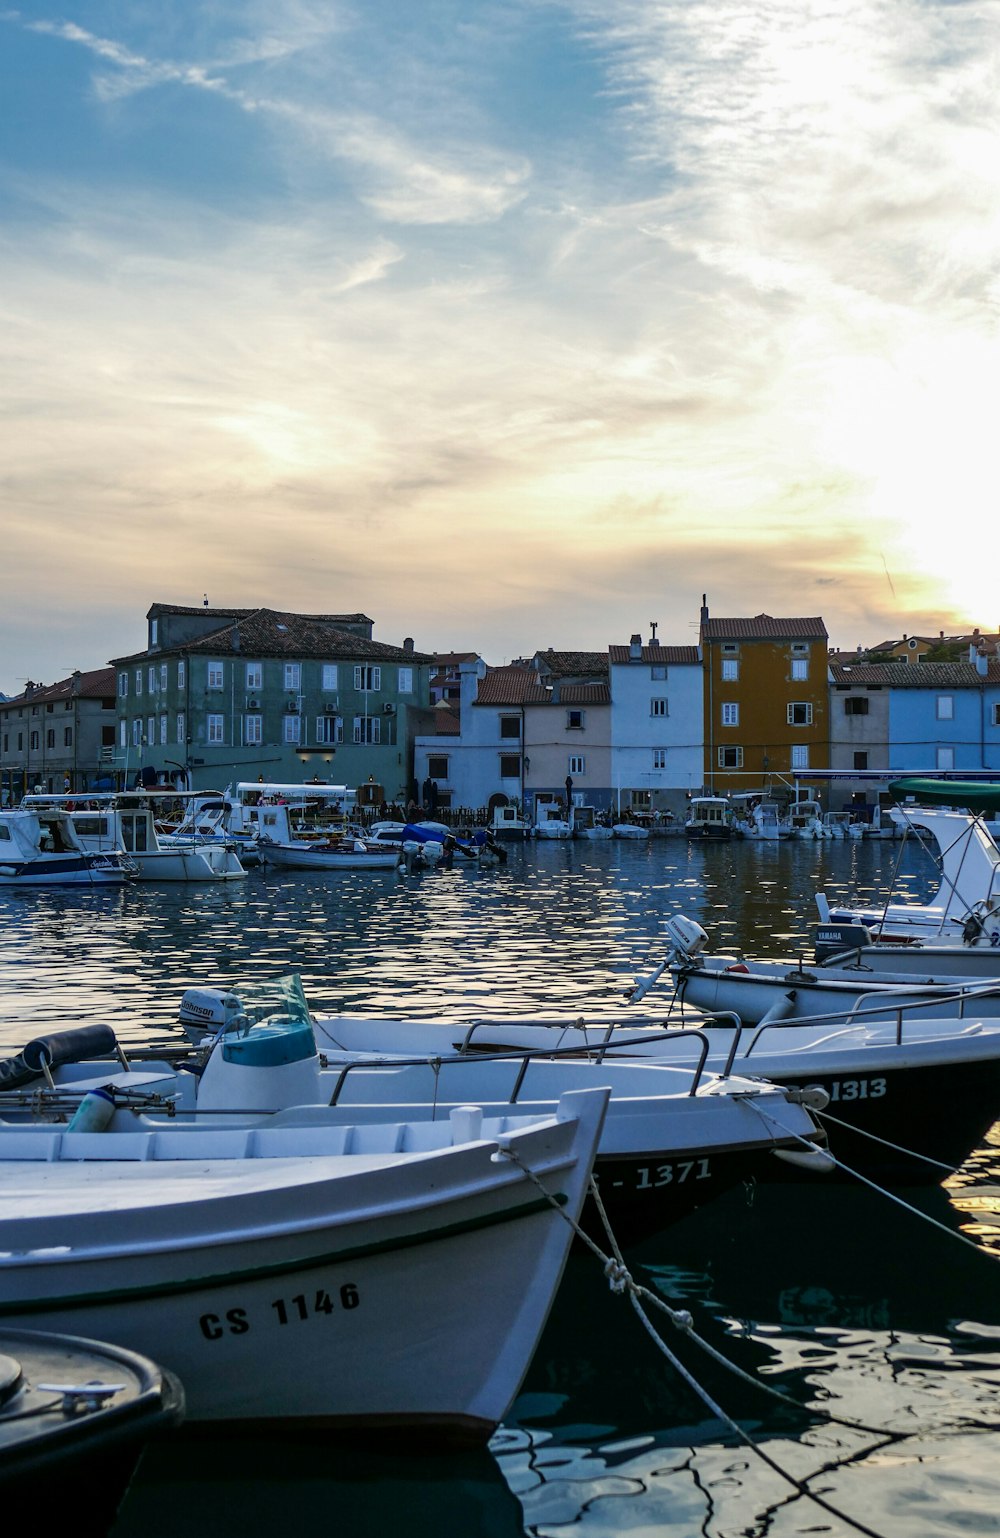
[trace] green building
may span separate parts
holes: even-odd
[[[399,647],[372,640],[373,621],[364,615],[303,615],[264,609],[224,609],[154,604],[147,613],[148,645],[142,652],[111,660],[117,676],[117,735],[113,767],[121,784],[159,780],[192,789],[222,789],[231,782],[259,779],[296,783],[315,778],[360,789],[362,801],[407,802],[412,784],[412,740],[430,703],[429,682],[435,659],[415,652],[411,639]]]

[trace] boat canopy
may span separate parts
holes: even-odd
[[[911,797],[919,804],[934,806],[949,806],[967,808],[973,811],[1000,811],[1000,783],[955,780],[951,781],[909,777],[891,782],[888,787],[889,794],[898,802]]]

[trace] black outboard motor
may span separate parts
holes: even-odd
[[[827,922],[813,926],[814,946],[814,960],[817,965],[831,964],[835,962],[847,963],[862,960],[860,952],[872,945],[871,933],[865,925],[860,923],[841,923]]]

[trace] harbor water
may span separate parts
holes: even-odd
[[[805,1181],[740,1188],[624,1254],[633,1278],[693,1321],[694,1338],[654,1313],[662,1348],[588,1253],[574,1254],[524,1388],[488,1449],[456,1455],[397,1445],[338,1448],[322,1437],[222,1436],[207,1427],[149,1449],[121,1511],[114,1538],[188,1534],[403,1533],[429,1538],[606,1538],[657,1533],[720,1538],[873,1532],[888,1538],[1000,1532],[1000,1126],[943,1186],[885,1193],[860,1184]],[[0,1052],[12,1054],[41,1031],[93,1021],[112,1025],[126,1049],[182,1040],[175,1018],[183,990],[298,971],[315,1011],[460,1020],[539,1012],[630,1019],[624,991],[664,957],[664,919],[682,912],[704,925],[713,948],[759,955],[809,955],[815,893],[874,902],[889,895],[923,901],[936,885],[923,853],[891,841],[697,844],[673,838],[640,842],[512,844],[505,866],[410,874],[252,871],[242,883],[0,893]]]

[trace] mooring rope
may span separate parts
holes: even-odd
[[[917,1161],[940,1170],[949,1175],[957,1173],[956,1167],[886,1139],[835,1116],[827,1110],[813,1112],[823,1122],[828,1121],[864,1136],[896,1152],[900,1152]]]
[[[990,1263],[995,1263],[998,1256],[984,1249],[965,1234],[958,1232],[920,1210],[845,1163],[827,1150],[825,1150],[832,1162],[841,1170],[914,1217],[919,1219],[955,1241],[971,1249]],[[771,1131],[777,1130],[784,1136],[792,1138],[809,1148],[816,1147],[805,1136],[784,1126],[748,1096],[745,1101],[758,1115]],[[853,1125],[851,1131],[893,1148],[898,1145],[886,1144],[884,1140]],[[914,1153],[915,1159],[924,1157]]]
[[[875,1436],[886,1443],[902,1440],[910,1433],[893,1432],[840,1418],[829,1412],[805,1406],[756,1379],[731,1363],[698,1335],[689,1312],[672,1309],[664,1300],[634,1280],[623,1260],[597,1189],[596,1181],[591,1177],[589,1191],[596,1204],[613,1253],[607,1256],[575,1219],[554,1200],[533,1170],[526,1166],[513,1148],[501,1147],[498,1151],[515,1163],[524,1175],[535,1184],[555,1211],[602,1263],[611,1291],[618,1296],[627,1296],[638,1319],[660,1352],[716,1418],[803,1498],[811,1501],[867,1538],[886,1537],[844,1512],[810,1489],[808,1485],[789,1473],[758,1445],[752,1436],[716,1402],[671,1350],[644,1311],[642,1304],[646,1302],[664,1312],[674,1325],[721,1364],[756,1388],[799,1412]]]

